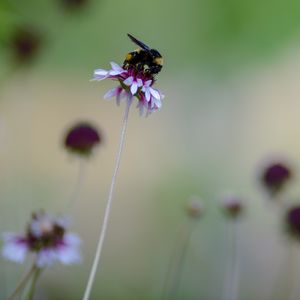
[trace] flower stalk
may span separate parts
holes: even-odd
[[[33,300],[34,295],[36,287],[36,284],[39,277],[42,271],[42,269],[40,268],[35,267],[35,268],[34,272],[32,276],[33,276],[29,290],[27,298],[27,300]]]
[[[78,171],[75,187],[74,186],[73,191],[69,200],[67,204],[66,211],[69,212],[73,210],[76,205],[79,201],[81,195],[85,180],[86,170],[86,160],[82,159],[84,158],[79,158]]]
[[[13,300],[17,299],[18,295],[23,291],[30,279],[34,273],[36,269],[35,262],[33,265],[24,277],[19,283],[15,289],[12,293],[8,298],[8,300]]]
[[[105,210],[104,217],[97,246],[95,255],[94,259],[90,273],[87,285],[84,293],[83,300],[89,300],[92,288],[95,278],[98,267],[99,268],[102,251],[104,242],[106,235],[109,218],[111,209],[114,191],[117,176],[120,165],[120,162],[124,146],[127,126],[130,107],[131,103],[131,98],[126,103],[120,138],[119,149],[116,157],[116,161],[110,188]]]
[[[184,224],[184,228],[181,230],[178,242],[174,251],[173,257],[171,259],[169,269],[167,273],[167,277],[165,281],[165,285],[163,291],[162,299],[178,299],[178,291],[181,282],[184,265],[186,258],[188,247],[189,246],[192,234],[195,227],[195,221],[190,219],[188,224]]]

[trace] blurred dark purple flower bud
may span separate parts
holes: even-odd
[[[102,142],[102,138],[98,131],[95,127],[90,124],[86,122],[82,122],[75,125],[70,128],[66,135],[64,143],[66,148],[72,152],[81,156],[85,156],[86,157],[90,156],[94,148]]]
[[[221,200],[221,206],[223,210],[229,217],[234,218],[240,216],[244,209],[244,205],[242,201],[238,196],[232,195],[225,195]]]
[[[286,214],[286,222],[287,228],[289,233],[294,237],[300,238],[300,206],[298,205],[299,206],[295,206],[289,209]]]
[[[88,4],[89,0],[59,0],[59,1],[66,11],[67,10],[78,10],[83,8]]]
[[[284,163],[279,161],[275,161],[268,165],[263,171],[261,178],[261,180],[266,189],[267,189],[271,196],[274,196],[283,190],[283,189],[290,180],[292,177],[292,172],[290,168],[287,164]]]
[[[28,63],[32,62],[39,52],[42,45],[42,36],[35,28],[23,26],[23,27],[16,29],[13,34],[11,38],[10,45],[12,52],[14,60],[18,63]]]

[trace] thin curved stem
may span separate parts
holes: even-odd
[[[31,277],[35,271],[36,270],[35,263],[24,277],[19,283],[13,292],[8,298],[8,300],[14,300],[25,287]]]
[[[173,300],[177,298],[177,293],[180,286],[183,270],[185,260],[189,244],[190,244],[191,237],[195,227],[195,222],[190,222],[186,224],[183,224],[182,228],[179,230],[178,239],[175,245],[173,253],[171,257],[166,275],[162,292],[162,300],[167,299],[171,299]]]
[[[240,220],[235,220],[234,219],[232,231],[233,230],[233,247],[232,268],[232,278],[231,295],[230,300],[238,300],[239,298],[239,281],[240,263],[239,242],[238,229],[239,226],[238,221]]]
[[[106,234],[112,202],[117,175],[120,166],[120,162],[123,149],[125,140],[125,136],[127,127],[129,112],[131,102],[132,101],[128,100],[126,105],[121,132],[120,139],[119,149],[116,158],[115,168],[113,174],[109,193],[108,198],[106,205],[105,211],[99,238],[93,263],[90,273],[88,281],[83,298],[83,300],[88,300],[90,296],[91,290],[94,282],[97,269],[99,265],[104,242]]]
[[[238,300],[239,298],[239,280],[240,264],[239,241],[238,231],[239,229],[239,222],[238,218],[233,220],[228,220],[231,221],[228,225],[228,229],[229,239],[231,239],[232,244],[231,251],[231,264],[225,279],[226,280],[224,298],[227,300]]]
[[[290,241],[289,250],[288,263],[287,261],[288,273],[289,271],[287,278],[288,278],[287,283],[287,295],[290,295],[286,298],[290,300],[295,300],[299,299],[298,288],[297,290],[298,285],[297,278],[298,280],[297,271],[297,265],[296,248],[295,241]]]

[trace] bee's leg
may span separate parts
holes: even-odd
[[[136,66],[137,71],[140,72],[144,70],[144,65],[142,63],[138,63]]]

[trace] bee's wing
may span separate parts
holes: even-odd
[[[141,47],[143,49],[147,51],[151,50],[150,49],[149,47],[142,42],[138,40],[130,34],[127,34],[128,36],[131,40],[133,42],[137,45]]]

